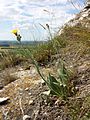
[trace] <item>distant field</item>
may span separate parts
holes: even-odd
[[[13,49],[11,50],[16,49],[21,49],[22,44],[24,48],[30,48],[37,45],[37,44],[44,43],[43,41],[22,41],[21,44],[19,42],[15,41],[0,41],[0,51],[7,50]]]
[[[8,41],[0,41],[0,46],[4,46],[5,45],[7,47],[11,45],[12,46],[20,45],[21,44],[17,41],[10,41],[6,40]],[[22,41],[21,43],[24,45],[30,45],[40,43],[44,41]]]

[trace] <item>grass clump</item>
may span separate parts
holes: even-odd
[[[9,68],[8,70],[5,71],[5,73],[2,73],[1,80],[1,82],[3,85],[4,86],[12,82],[13,82],[18,79],[18,77],[10,72]]]
[[[66,41],[61,38],[59,37],[61,36],[57,36],[53,38],[53,39],[43,43],[35,45],[36,46],[32,46],[28,48],[27,48],[33,56],[35,60],[39,63],[41,63],[48,64],[46,63],[50,62],[52,55],[53,55],[57,54],[60,48],[64,48],[66,45]],[[29,55],[28,53],[28,57],[29,59]]]
[[[64,29],[62,34],[60,35],[63,37],[67,40],[72,41],[82,42],[84,44],[88,46],[90,46],[90,29],[83,27],[77,26],[71,27],[67,27],[67,25]]]
[[[23,57],[19,54],[16,54],[16,53],[12,51],[8,51],[4,50],[1,54],[0,59],[0,68],[3,69],[14,66],[19,64],[23,61],[24,61]]]

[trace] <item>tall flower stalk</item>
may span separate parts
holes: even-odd
[[[28,48],[24,48],[22,45],[22,49],[25,54],[23,55],[27,55],[25,56],[29,55],[31,60],[32,60],[32,62],[35,66],[37,70],[37,71],[40,76],[45,82],[50,90],[50,93],[59,97],[62,97],[63,99],[67,99],[67,98],[70,94],[71,93],[71,89],[69,85],[70,85],[69,75],[70,77],[70,75],[64,64],[61,62],[61,66],[58,71],[58,78],[57,78],[53,76],[49,73],[48,77],[47,78],[45,77],[44,76],[41,72],[39,68],[39,67],[38,63],[34,60],[33,55],[32,55],[30,50]],[[17,33],[19,32],[17,30],[13,30],[12,34],[13,33],[16,37],[18,42],[19,41],[21,43],[21,35]],[[47,26],[48,28],[49,30],[49,26]],[[19,35],[20,37],[18,37]]]

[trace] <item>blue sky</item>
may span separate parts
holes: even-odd
[[[83,1],[85,0],[73,0],[76,7],[76,9],[69,1],[71,0],[0,0],[0,40],[15,40],[15,39],[14,35],[11,34],[11,30],[16,28],[20,29],[20,32],[22,36],[22,40],[46,40],[48,37],[48,31],[43,29],[44,28],[40,26],[40,24],[44,26],[48,23],[51,29],[52,34],[53,34],[66,22],[75,16],[75,13],[78,13],[83,6]]]

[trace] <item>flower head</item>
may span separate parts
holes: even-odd
[[[17,41],[21,42],[21,40],[22,36],[19,34],[19,30],[17,29],[15,29],[11,31],[16,37]]]
[[[16,29],[12,30],[11,32],[17,36],[18,32],[18,30]]]

